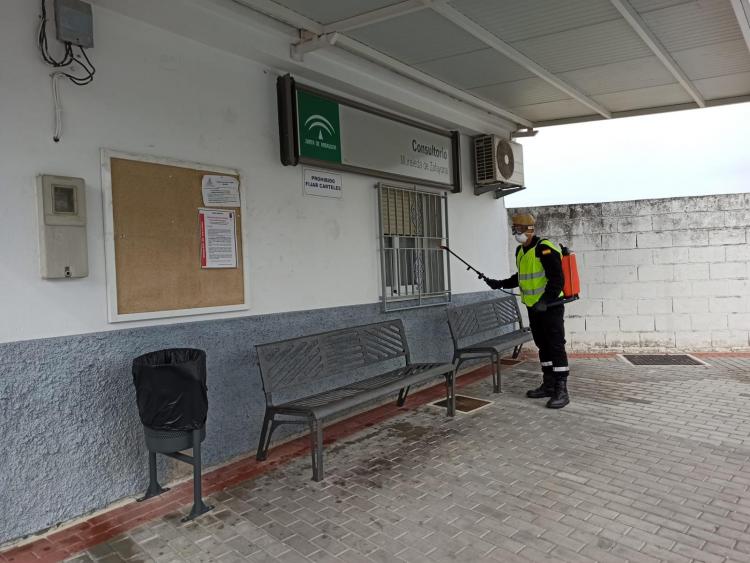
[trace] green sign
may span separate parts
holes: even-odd
[[[339,105],[336,101],[324,98],[303,90],[297,90],[297,113],[300,156],[323,161],[341,163],[341,133],[340,128]]]

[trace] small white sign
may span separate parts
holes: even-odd
[[[343,194],[342,191],[342,175],[320,170],[305,168],[303,184],[305,193],[309,195],[328,197],[341,198]]]
[[[201,244],[201,268],[237,268],[237,253],[235,219],[236,211],[205,209],[201,208],[199,212],[199,217]]]
[[[231,176],[211,175],[203,175],[202,182],[203,203],[208,206],[227,207],[240,207],[240,203],[239,182],[237,178]]]

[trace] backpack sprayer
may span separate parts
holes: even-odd
[[[579,299],[580,288],[580,284],[575,253],[569,250],[567,247],[561,246],[562,254],[562,267],[564,280],[563,291],[563,299],[547,304],[547,306],[554,306],[571,302]],[[480,279],[486,279],[485,275],[472,266],[448,247],[444,245],[440,245],[441,249],[445,250],[465,265],[467,266],[467,270],[470,270],[476,273]],[[518,296],[518,294],[501,289],[501,291],[511,295]]]

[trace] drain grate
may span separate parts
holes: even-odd
[[[491,404],[493,402],[461,395],[456,395],[456,410],[460,412],[471,412]],[[445,408],[447,399],[443,399],[443,400],[432,403],[435,406]]]
[[[657,354],[650,354],[646,355],[623,355],[623,357],[633,365],[679,366],[694,365],[705,365],[704,363],[688,355],[670,354],[659,355]]]

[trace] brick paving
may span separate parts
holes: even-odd
[[[309,456],[299,457],[268,473],[209,496],[216,510],[188,524],[179,523],[189,505],[79,554],[68,561],[190,561],[315,562],[568,561],[573,562],[750,561],[750,399],[750,357],[708,357],[709,366],[674,367],[633,367],[616,358],[573,360],[570,386],[573,403],[559,412],[544,408],[544,400],[527,400],[522,393],[538,381],[536,364],[530,361],[504,371],[502,395],[492,395],[488,378],[462,388],[460,393],[494,400],[489,407],[448,420],[441,409],[426,405],[359,432],[326,448],[326,480],[312,483]]]

